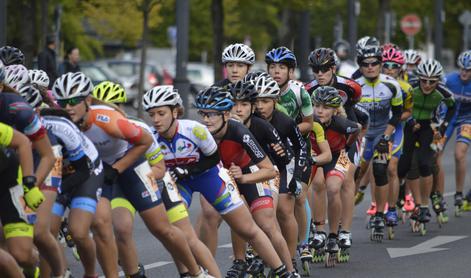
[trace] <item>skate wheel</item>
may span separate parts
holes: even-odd
[[[330,268],[335,267],[335,264],[337,260],[337,254],[335,253],[326,253],[325,262],[325,266],[326,268]]]
[[[419,227],[419,231],[422,237],[423,236],[426,234],[426,230],[425,225],[424,223],[420,223]]]
[[[462,214],[461,208],[457,206],[455,206],[455,215],[456,217],[460,217]]]
[[[309,277],[310,275],[310,265],[308,260],[304,260],[302,263],[302,268],[303,266],[304,275],[302,276],[306,276]]]
[[[80,256],[78,252],[76,247],[75,246],[72,248],[72,252],[74,257],[77,261],[80,261]]]
[[[388,238],[389,240],[393,240],[395,235],[394,232],[393,227],[388,227]]]

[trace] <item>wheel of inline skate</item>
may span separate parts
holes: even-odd
[[[389,226],[391,227],[388,227],[388,238],[389,240],[393,240],[395,236],[393,227]]]
[[[304,270],[303,276],[305,276],[309,277],[310,275],[310,264],[308,260],[304,260],[303,262],[302,260],[302,264],[303,272]]]
[[[330,253],[326,252],[325,263],[325,267],[327,268],[331,268],[335,267],[335,264],[337,260],[337,254],[335,253]]]
[[[455,217],[460,217],[462,214],[461,208],[459,206],[455,206]]]
[[[426,228],[424,223],[420,223],[419,228],[419,229],[421,236],[424,236],[426,233]]]
[[[349,253],[348,249],[341,249],[338,255],[338,262],[341,263],[345,263],[349,261]]]
[[[74,247],[70,248],[72,249],[72,253],[74,257],[77,261],[78,261],[82,260],[80,258],[80,256],[76,247],[75,245]]]

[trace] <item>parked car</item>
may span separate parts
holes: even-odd
[[[127,96],[128,102],[130,102],[137,98],[137,89],[133,87],[133,82],[129,82],[126,78],[123,78],[119,76],[104,63],[97,63],[87,62],[80,64],[81,70],[85,75],[89,77],[94,85],[96,85],[103,81],[110,81],[121,84],[125,90]]]

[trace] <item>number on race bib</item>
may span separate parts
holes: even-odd
[[[168,172],[166,172],[164,177],[163,179],[165,186],[167,190],[168,195],[171,202],[178,202],[182,200],[180,193],[179,193],[177,185]]]
[[[335,169],[343,173],[344,175],[347,172],[351,162],[350,161],[347,154],[344,150],[342,150],[338,158],[337,162],[335,166]]]
[[[150,166],[147,161],[146,161],[134,168],[134,170],[145,186],[151,198],[152,202],[154,202],[158,200],[159,199],[157,195],[158,190],[158,186],[153,176],[152,170],[151,170]]]
[[[220,167],[219,170],[219,176],[225,184],[231,198],[231,202],[234,204],[238,204],[241,200],[239,192],[236,186],[236,182],[235,181],[229,174],[228,170],[224,168]]]
[[[461,127],[461,131],[460,135],[463,137],[468,138],[466,139],[471,139],[471,124],[463,124]]]

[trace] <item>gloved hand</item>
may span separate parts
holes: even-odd
[[[292,181],[289,185],[289,189],[291,194],[295,196],[296,199],[301,193],[302,191],[302,183],[299,181],[295,180],[294,184]]]
[[[23,186],[24,191],[24,195],[23,197],[26,203],[26,205],[34,211],[36,211],[44,200],[45,198],[43,194],[38,187],[34,186],[31,188],[29,188],[24,185]]]
[[[384,135],[383,135],[375,147],[376,151],[380,154],[385,154],[389,153],[389,138],[385,138]]]
[[[112,185],[117,182],[116,181],[119,175],[119,171],[111,166],[107,164],[104,164],[104,183],[107,185]]]
[[[190,175],[188,169],[180,167],[176,167],[168,172],[170,173],[170,174],[174,180],[174,181],[181,180],[188,178]]]

